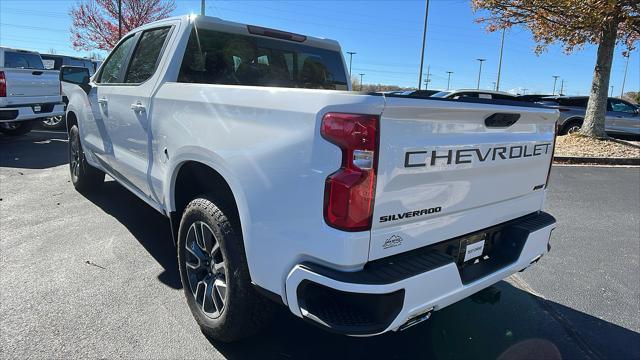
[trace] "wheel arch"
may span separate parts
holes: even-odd
[[[558,130],[558,135],[566,135],[570,126],[577,123],[583,123],[584,119],[584,117],[579,115],[575,115],[564,120]]]
[[[187,204],[197,196],[206,193],[211,193],[221,202],[226,215],[230,217],[231,221],[236,223],[241,230],[246,242],[246,227],[249,221],[244,194],[235,178],[231,175],[230,171],[219,164],[196,157],[190,158],[184,157],[175,162],[171,172],[168,189],[165,189],[166,208],[169,213],[174,241],[177,241],[177,234],[182,214]]]
[[[78,125],[78,119],[74,111],[69,111],[66,113],[65,120],[67,133],[69,133],[70,130],[73,125]]]

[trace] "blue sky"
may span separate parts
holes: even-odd
[[[364,82],[416,86],[418,72],[425,1],[235,1],[207,0],[207,14],[234,21],[276,28],[303,34],[336,39],[342,44],[343,51],[356,51],[353,60],[353,74],[364,73]],[[425,56],[425,74],[429,64],[432,81],[428,88],[443,89],[447,86],[447,71],[452,71],[451,88],[475,88],[478,74],[478,58],[486,58],[481,76],[481,88],[492,88],[497,76],[500,34],[485,32],[482,25],[476,24],[468,0],[431,0]],[[531,93],[550,93],[553,86],[553,75],[558,75],[565,80],[565,93],[572,95],[588,95],[595,59],[595,47],[590,46],[566,56],[560,46],[554,46],[540,56],[534,55],[531,35],[524,27],[508,30],[506,37],[500,89]],[[51,47],[61,54],[86,55],[86,52],[77,53],[69,45],[70,18],[66,13],[77,1],[62,1],[0,0],[0,43],[4,46],[32,49],[46,53]],[[640,87],[640,52],[637,48],[631,53],[625,91],[638,91]],[[620,47],[615,53],[611,81],[615,97],[620,94],[626,58],[622,57]],[[175,15],[199,13],[200,1],[178,0]]]

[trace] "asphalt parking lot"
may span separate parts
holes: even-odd
[[[101,193],[87,198],[76,192],[69,182],[65,133],[35,132],[21,138],[0,137],[0,358],[227,358],[296,359],[300,358],[477,359],[522,359],[529,358],[566,359],[640,358],[640,168],[553,167],[547,209],[560,221],[552,238],[552,252],[532,268],[497,284],[502,296],[497,304],[482,303],[476,299],[467,299],[435,313],[431,320],[408,330],[372,338],[352,338],[328,334],[282,311],[268,331],[236,344],[222,344],[207,340],[193,321],[183,297],[167,220],[112,180],[106,183]]]

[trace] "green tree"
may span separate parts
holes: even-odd
[[[624,43],[628,51],[633,49],[640,36],[640,2],[636,0],[472,0],[473,10],[482,12],[477,22],[487,23],[487,30],[493,31],[514,26],[525,26],[532,32],[534,40],[538,43],[536,53],[540,54],[548,45],[558,42],[563,44],[565,52],[569,53],[587,44],[596,44],[598,47],[589,100],[581,133],[593,137],[605,137],[604,124],[612,61],[616,43]]]

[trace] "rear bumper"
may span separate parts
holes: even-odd
[[[43,118],[55,116],[61,116],[65,114],[65,104],[61,102],[57,103],[39,104],[27,104],[0,108],[0,122],[10,122],[31,120],[39,118]],[[35,110],[35,106],[41,106],[41,111],[37,112]]]
[[[295,265],[286,280],[286,296],[289,309],[296,315],[328,330],[349,335],[364,336],[374,335],[389,331],[396,331],[427,317],[432,310],[436,311],[467,297],[527,267],[548,252],[550,235],[555,226],[555,219],[549,214],[542,212],[523,217],[500,225],[499,229],[504,239],[497,251],[486,260],[472,265],[458,266],[454,258],[441,250],[442,246],[434,245],[368,263],[363,270],[356,272],[340,272],[311,262]],[[452,239],[438,244],[456,241]]]

